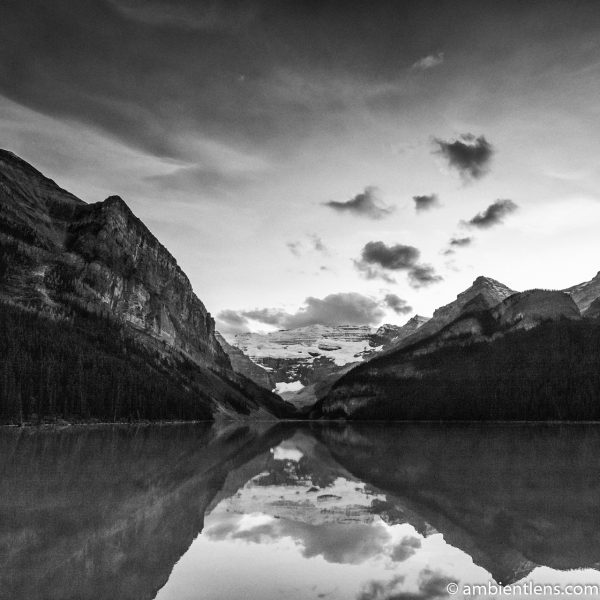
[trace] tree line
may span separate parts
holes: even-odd
[[[127,334],[119,323],[102,317],[75,312],[70,319],[55,319],[2,302],[0,309],[0,422],[6,424],[61,419],[72,421],[190,420],[211,419],[210,398],[173,371],[163,361],[158,351],[153,352]]]
[[[341,400],[362,397],[368,402],[349,417],[355,419],[380,420],[600,420],[600,321],[586,319],[578,321],[564,319],[557,322],[546,322],[530,330],[509,333],[496,340],[442,348],[423,356],[403,356],[401,352],[382,357],[352,371],[337,383],[329,399]],[[414,367],[414,374],[409,377],[400,375],[400,367],[408,363]]]

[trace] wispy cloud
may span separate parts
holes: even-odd
[[[391,214],[395,209],[395,207],[386,205],[379,197],[379,193],[376,187],[371,186],[366,188],[363,192],[344,202],[336,201],[328,201],[323,204],[340,213],[344,212],[373,219],[381,219]]]
[[[490,228],[503,222],[505,217],[518,209],[518,205],[510,199],[499,199],[494,202],[483,211],[479,213],[465,223],[468,226],[484,229]]]
[[[444,60],[445,60],[443,51],[436,54],[431,54],[424,57],[415,62],[412,66],[412,70],[428,70],[443,64]]]

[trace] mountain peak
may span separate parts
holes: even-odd
[[[484,276],[478,276],[473,282],[472,287],[479,286],[492,286],[496,287],[498,286],[509,289],[505,285],[498,281],[490,277]]]
[[[598,272],[591,280],[572,286],[563,290],[563,291],[571,296],[583,314],[590,306],[594,300],[600,296],[600,272]]]

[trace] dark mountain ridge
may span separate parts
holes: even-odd
[[[596,375],[600,366],[600,322],[583,317],[572,295],[562,291],[534,290],[509,294],[490,307],[491,295],[477,292],[482,283],[489,290],[489,278],[478,278],[470,289],[457,298],[467,300],[446,306],[442,312],[456,317],[445,321],[434,318],[397,346],[350,371],[333,384],[331,391],[313,408],[312,417],[365,419],[468,420],[593,420],[600,418],[600,380]]]
[[[200,399],[196,418],[214,415],[234,418],[241,415],[265,418],[293,413],[292,408],[276,396],[236,373],[215,335],[213,318],[195,294],[188,279],[174,258],[118,196],[112,196],[102,202],[87,204],[61,188],[11,152],[0,150],[0,301],[27,310],[29,315],[42,315],[68,324],[78,320],[77,327],[69,329],[72,345],[89,348],[90,334],[95,340],[94,353],[124,352],[125,341],[120,348],[101,343],[94,320],[108,320],[117,325],[118,334],[135,347],[135,355],[154,372],[161,372],[181,394],[196,394]],[[31,399],[23,397],[21,381],[25,368],[13,359],[7,367],[18,388],[10,402],[29,407]],[[62,355],[46,343],[47,355],[33,359],[31,344],[21,363],[33,360],[59,361]],[[23,321],[12,312],[6,314],[15,318],[11,326],[17,336]],[[88,405],[88,417],[94,417],[96,409]],[[134,418],[146,418],[142,409]],[[37,324],[47,335],[50,329]],[[77,416],[61,414],[66,418]]]

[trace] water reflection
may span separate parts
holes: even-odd
[[[63,431],[3,431],[0,435],[0,597],[9,599],[118,599],[353,598],[371,600],[446,597],[448,583],[523,582],[573,583],[600,582],[600,426],[477,426],[297,424],[262,425],[83,428]]]

